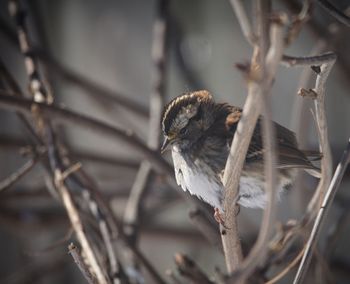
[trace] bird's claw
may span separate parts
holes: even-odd
[[[214,208],[214,217],[216,221],[226,229],[227,229],[227,228],[224,221],[224,217],[223,215],[218,208]]]

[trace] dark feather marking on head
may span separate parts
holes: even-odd
[[[162,114],[162,127],[164,134],[168,134],[169,131],[174,120],[182,109],[185,106],[199,102],[205,102],[203,101],[213,100],[212,97],[209,92],[202,90],[204,91],[201,91],[185,93],[171,100],[164,108]]]

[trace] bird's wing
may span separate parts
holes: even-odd
[[[288,129],[274,122],[275,129],[276,135],[276,144],[278,156],[278,163],[277,167],[283,169],[292,168],[296,168],[311,169],[318,170],[318,168],[313,165],[304,153],[304,152],[298,149],[297,141],[294,133]],[[253,136],[247,152],[246,161],[247,163],[262,160],[264,154],[262,132],[262,120],[260,117],[255,128]],[[234,109],[234,113],[229,115],[226,121],[226,128],[230,133],[229,138],[229,142],[231,146],[232,141],[240,116],[238,113],[242,110],[238,109]],[[238,117],[238,119],[234,119]]]

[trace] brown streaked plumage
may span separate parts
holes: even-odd
[[[241,109],[227,104],[219,104],[215,102],[212,96],[207,90],[182,94],[170,101],[164,108],[162,119],[162,127],[165,138],[162,150],[171,145],[176,178],[177,182],[182,188],[197,196],[222,212],[223,185],[221,179],[235,131],[241,115]],[[255,128],[248,150],[240,181],[239,197],[239,203],[245,207],[260,208],[264,207],[266,200],[264,189],[264,176],[263,157],[264,151],[262,142],[261,119],[259,119]],[[276,131],[276,141],[278,161],[277,165],[278,171],[278,193],[291,185],[296,168],[302,169],[318,177],[319,169],[313,165],[303,151],[299,150],[294,133],[281,125],[274,123]]]

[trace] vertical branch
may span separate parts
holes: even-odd
[[[167,45],[169,35],[168,30],[168,25],[169,17],[168,13],[169,0],[159,0],[157,3],[156,17],[153,28],[153,34],[152,57],[153,61],[152,84],[152,92],[150,98],[150,111],[149,128],[148,145],[151,149],[156,150],[159,148],[161,129],[160,124],[162,110],[165,93]],[[130,242],[137,247],[138,233],[142,207],[142,201],[147,193],[147,188],[149,188],[150,177],[153,171],[150,161],[143,160],[141,164],[134,183],[131,190],[130,196],[127,203],[124,216],[124,231]]]
[[[319,206],[323,199],[326,190],[329,186],[332,174],[332,158],[328,136],[328,131],[326,115],[325,104],[325,84],[336,59],[336,57],[333,53],[332,60],[320,65],[318,72],[315,86],[314,90],[317,95],[315,102],[316,118],[317,128],[319,132],[320,150],[323,156],[321,162],[321,178],[315,193],[310,202],[307,211],[309,215],[312,215]]]
[[[164,97],[165,93],[166,63],[166,47],[168,35],[167,36],[168,8],[168,0],[159,0],[158,2],[156,18],[153,29],[153,38],[152,55],[154,66],[153,68],[152,79],[153,90],[150,99],[150,113],[148,145],[151,149],[156,150],[158,149],[160,140],[160,123]],[[149,179],[152,172],[151,164],[146,160],[144,160],[141,165],[132,188],[128,202],[125,211],[124,218],[124,222],[126,225],[126,233],[130,236],[131,240],[136,238],[136,232],[140,216],[140,212],[142,204],[141,201],[146,193]]]
[[[307,146],[307,140],[309,129],[311,122],[310,117],[306,114],[309,114],[309,109],[308,104],[302,99],[298,96],[295,96],[294,104],[292,111],[292,124],[295,128],[295,131],[298,142],[299,147],[303,149]],[[307,201],[305,198],[305,192],[301,189],[303,189],[302,180],[302,172],[299,171],[294,182],[294,188],[297,189],[298,198],[297,207],[300,211],[304,210]],[[313,72],[309,65],[303,68],[298,83],[297,92],[302,88],[309,87],[311,83],[312,77]],[[323,51],[326,43],[322,40],[318,40],[310,52],[310,56],[318,54]]]
[[[262,99],[264,119],[263,118],[264,142],[264,155],[265,173],[266,185],[265,189],[268,197],[268,201],[265,209],[261,226],[258,238],[254,246],[244,261],[239,269],[234,275],[233,279],[237,278],[243,280],[250,276],[253,271],[266,256],[268,249],[269,239],[271,236],[273,229],[275,217],[276,203],[276,191],[275,187],[276,183],[276,157],[274,144],[274,129],[272,128],[271,117],[271,112],[269,104],[269,96],[270,89],[283,53],[284,45],[284,36],[283,29],[286,22],[286,15],[282,13],[276,14],[276,18],[271,24],[271,45],[266,56],[265,63],[265,80],[261,81],[260,86]]]
[[[225,193],[224,205],[225,215],[225,221],[230,230],[221,230],[221,233],[226,232],[222,237],[228,273],[232,274],[241,261],[241,250],[238,237],[236,220],[233,214],[234,210],[234,206],[238,192],[239,181],[248,148],[259,114],[264,110],[265,119],[264,126],[264,131],[267,131],[264,136],[264,145],[267,149],[265,157],[267,180],[267,193],[269,197],[269,201],[264,216],[263,222],[257,243],[248,258],[245,262],[244,269],[239,269],[240,273],[247,270],[249,261],[253,264],[249,267],[253,270],[260,258],[264,256],[267,248],[266,244],[272,229],[275,204],[275,195],[274,184],[275,176],[274,169],[275,165],[274,150],[272,138],[273,132],[271,125],[271,116],[267,102],[267,96],[271,87],[278,65],[282,57],[283,51],[283,26],[286,21],[286,16],[281,14],[276,17],[272,30],[273,43],[269,49],[269,36],[270,2],[258,1],[257,9],[258,15],[258,45],[255,46],[255,55],[252,60],[250,69],[248,89],[248,95],[243,109],[242,116],[238,124],[236,133],[232,143],[230,153],[225,169],[224,177]],[[245,24],[240,22],[241,26]]]

